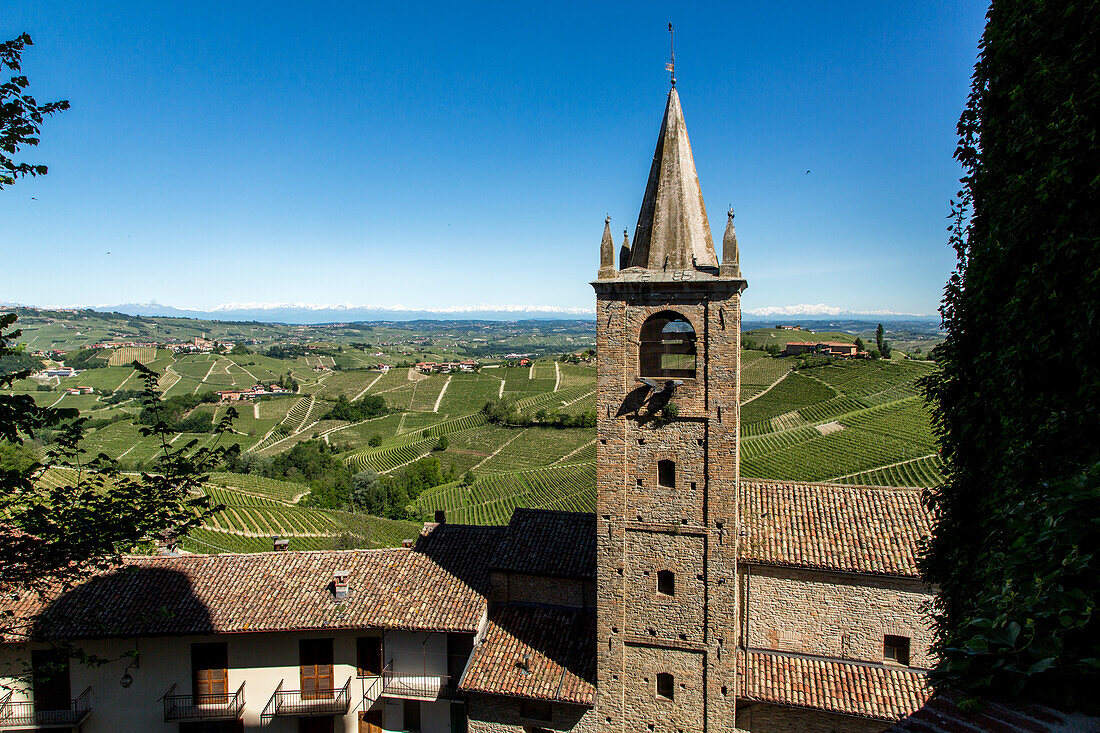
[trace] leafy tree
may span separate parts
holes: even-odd
[[[199,490],[209,470],[236,453],[237,447],[196,447],[196,440],[179,447],[172,445],[173,428],[161,419],[142,429],[143,435],[156,437],[162,447],[154,471],[135,476],[121,473],[118,464],[103,454],[89,460],[81,443],[85,422],[72,410],[38,408],[28,395],[0,394],[0,442],[7,458],[0,467],[0,592],[12,595],[61,591],[118,562],[121,554],[159,537],[177,537],[202,524],[216,509]],[[29,461],[24,445],[47,426],[59,426],[55,446],[40,460]],[[159,376],[136,361],[132,365],[143,377],[145,407],[157,414],[162,403],[156,387]],[[0,316],[0,354],[6,353],[20,332],[2,330],[15,322],[15,315]],[[48,486],[39,480],[51,466],[68,467],[57,486]],[[0,632],[20,634],[10,613],[0,617]],[[232,408],[218,426],[218,434],[228,431],[236,414]],[[1,389],[26,374],[0,376]]]
[[[322,419],[329,419],[351,421],[356,422],[372,418],[386,413],[387,409],[384,398],[378,395],[368,395],[353,403],[348,400],[346,396],[340,394],[335,405]]]
[[[446,451],[449,446],[449,438],[445,435],[441,435],[438,440],[436,444],[433,448],[434,451]]]
[[[374,434],[369,438],[368,442],[368,446],[373,447],[379,447],[382,445],[383,439],[380,434]]]
[[[43,365],[42,359],[33,356],[21,348],[15,348],[11,352],[0,357],[0,376],[13,374],[19,372],[26,372],[30,373],[42,369]]]
[[[924,381],[945,463],[945,481],[926,497],[936,519],[922,569],[927,580],[938,585],[935,610],[937,665],[932,679],[938,689],[953,688],[975,696],[1039,701],[1059,707],[1097,710],[1100,685],[1100,528],[1100,442],[1093,437],[1100,422],[1100,364],[1097,360],[1100,299],[1100,135],[1096,134],[1100,112],[1100,7],[1097,2],[1055,3],[994,0],[989,10],[967,105],[959,120],[957,158],[963,165],[962,191],[952,205],[952,242],[959,261],[946,286],[941,312],[947,337],[932,355],[943,367]],[[1005,338],[1006,327],[1019,337]]]
[[[24,48],[33,44],[30,36],[25,33],[12,40],[0,43],[0,69],[5,69],[13,74],[0,83],[0,189],[14,184],[17,178],[29,176],[46,175],[47,165],[15,161],[13,157],[25,146],[36,146],[40,142],[39,133],[44,117],[69,109],[70,105],[66,100],[40,104],[26,91],[29,84],[27,77],[21,74],[21,61]]]
[[[862,339],[857,336],[854,342],[858,353],[866,350],[865,345]]]
[[[249,355],[252,353],[243,342],[235,343],[230,353],[232,355]]]
[[[768,344],[765,348],[765,352],[769,355],[773,357],[777,357],[780,355],[781,351],[780,347],[776,344]]]
[[[378,474],[370,470],[365,470],[353,476],[350,494],[352,504],[358,511],[377,516],[389,516],[392,512],[387,487]]]
[[[888,341],[885,338],[885,334],[883,324],[879,323],[876,330],[876,342],[877,350],[883,359],[889,359],[891,356],[891,348]]]

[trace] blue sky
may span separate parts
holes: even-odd
[[[0,237],[5,275],[0,301],[40,305],[89,305],[156,301],[180,307],[208,308],[227,303],[340,303],[428,308],[527,304],[589,310],[605,213],[617,234],[634,229],[667,93],[668,20],[676,25],[678,86],[712,227],[719,242],[729,204],[736,208],[748,310],[816,303],[858,312],[934,313],[953,260],[946,233],[948,202],[958,187],[954,127],[967,92],[986,5],[977,2],[679,3],[469,3],[16,2],[0,13],[0,38],[26,31],[36,40],[23,65],[39,100],[68,98],[73,109],[45,123],[42,143],[27,159],[49,164],[50,174],[0,191]]]

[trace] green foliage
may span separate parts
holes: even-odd
[[[324,415],[322,419],[341,420],[356,422],[380,416],[387,412],[385,399],[378,395],[368,395],[353,403],[348,400],[346,396],[340,395],[332,409]]]
[[[769,355],[773,357],[778,357],[783,350],[776,344],[768,344],[765,348],[765,352]]]
[[[28,353],[23,349],[14,349],[0,357],[0,376],[4,376],[22,372],[34,372],[40,370],[43,365],[42,359],[35,357]]]
[[[438,440],[436,444],[433,448],[433,451],[446,451],[449,446],[449,438],[445,435],[441,435]]]
[[[201,395],[179,395],[159,401],[155,408],[147,404],[138,416],[138,422],[145,425],[153,425],[159,421],[167,422],[177,432],[189,432],[193,433],[210,432],[214,429],[211,414],[194,410],[200,404],[217,402],[217,396],[210,391]],[[138,361],[133,364],[139,365]]]
[[[876,330],[876,344],[878,353],[883,359],[891,359],[891,348],[889,343],[885,338],[885,334],[883,324],[879,323]]]
[[[538,409],[532,416],[522,411],[515,400],[509,397],[487,401],[481,410],[487,421],[492,424],[516,427],[529,427],[533,426],[561,428],[584,427],[594,427],[596,423],[596,415],[594,410],[582,412],[578,414],[569,414],[553,411],[543,408]]]
[[[249,349],[243,343],[237,342],[233,347],[229,353],[232,355],[249,355],[253,352]]]
[[[943,370],[925,382],[945,460],[946,480],[927,497],[937,519],[923,567],[926,578],[939,586],[935,612],[939,662],[933,684],[984,697],[1008,696],[1070,708],[1100,708],[1095,599],[1100,598],[1095,464],[1100,457],[1100,444],[1093,437],[1100,422],[1100,364],[1097,360],[1100,293],[1100,181],[1097,100],[1100,96],[1100,10],[1096,2],[1050,3],[993,0],[967,105],[959,120],[957,158],[965,169],[958,201],[952,202],[952,241],[959,263],[947,284],[941,311],[948,336],[934,353]],[[1006,324],[1019,337],[1005,338]]]
[[[235,452],[216,445],[197,448],[192,441],[178,447],[172,446],[172,427],[158,418],[142,432],[158,441],[161,448],[155,471],[137,476],[120,473],[118,465],[104,455],[88,460],[81,444],[85,424],[70,410],[39,409],[27,396],[0,394],[0,440],[5,458],[0,473],[0,592],[17,594],[73,585],[96,571],[118,562],[121,553],[133,550],[154,537],[175,537],[201,525],[214,509],[206,497],[196,498],[207,471]],[[57,441],[40,462],[29,462],[23,443],[44,427],[59,425]],[[156,388],[159,375],[137,364],[144,383],[143,399],[147,409],[157,417],[161,401]],[[229,410],[216,429],[220,437],[230,429],[235,411]],[[8,345],[19,333],[0,335],[0,355],[8,352]],[[14,323],[14,315],[0,316],[0,330]],[[0,376],[0,388],[9,386],[18,375]],[[6,617],[0,619],[0,631],[9,631]],[[70,470],[48,468],[63,465]]]
[[[98,348],[86,348],[73,352],[67,353],[64,358],[64,364],[67,366],[77,370],[82,370],[100,368],[108,366],[108,361],[103,356],[104,349]]]
[[[0,189],[14,184],[17,178],[47,174],[47,166],[14,161],[12,157],[24,146],[36,146],[40,141],[38,134],[44,117],[69,109],[69,102],[64,100],[40,105],[26,90],[29,85],[27,77],[21,74],[21,57],[25,47],[33,45],[31,37],[25,33],[12,40],[0,43],[0,68],[14,73],[0,83]]]
[[[373,434],[369,439],[367,443],[369,447],[378,447],[382,445],[383,439],[380,434]]]

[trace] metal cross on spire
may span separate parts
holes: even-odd
[[[675,87],[676,83],[675,72],[674,36],[674,31],[673,24],[669,21],[668,28],[670,35],[670,62],[666,64],[666,70],[670,72],[671,78],[671,86]]]

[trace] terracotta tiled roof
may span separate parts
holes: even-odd
[[[11,608],[19,619],[30,619],[42,612],[28,632],[35,637],[83,638],[350,628],[375,628],[475,632],[486,607],[487,582],[484,559],[492,553],[501,532],[485,528],[466,527],[421,539],[416,549],[398,549],[209,555],[173,557],[128,557],[119,568],[95,577],[48,603],[32,596],[0,601],[0,611]],[[332,592],[333,571],[350,570],[348,598],[337,602]]]
[[[747,700],[823,710],[831,712],[887,720],[897,720],[917,710],[928,698],[924,673],[918,671],[761,651],[749,651],[739,654],[739,673],[742,677],[742,697]]]
[[[920,505],[921,490],[753,480],[742,480],[742,525],[746,534],[742,539],[741,560],[768,564],[801,566],[844,571],[918,577],[917,556],[920,540],[930,534],[930,514]]]
[[[588,611],[516,606],[506,606],[493,610],[484,640],[477,646],[459,688],[468,691],[559,701],[591,706],[595,704],[595,612]]]
[[[1100,718],[1078,714],[1068,714],[1045,707],[1026,703],[1006,704],[983,700],[979,709],[972,712],[962,712],[957,706],[955,696],[938,694],[914,713],[888,729],[887,733],[973,733],[977,731],[996,731],[1006,733],[1077,733],[1100,730]]]
[[[596,579],[596,514],[516,508],[491,564],[492,570],[557,577]]]

